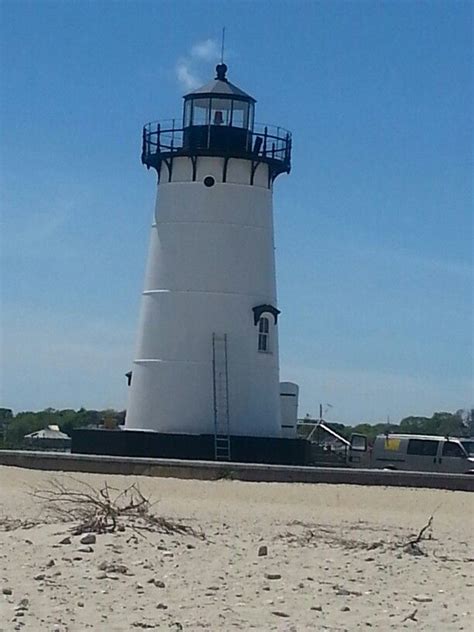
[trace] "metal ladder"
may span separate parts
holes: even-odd
[[[228,376],[227,349],[227,334],[219,335],[213,333],[212,339],[213,359],[213,384],[214,398],[215,452],[215,460],[229,461],[231,457],[230,448],[229,419]]]

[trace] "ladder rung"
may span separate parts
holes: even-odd
[[[213,351],[213,371],[214,393],[214,449],[215,459],[226,460],[230,460],[229,412],[227,361],[227,335],[223,334],[219,335],[214,333],[212,337]]]

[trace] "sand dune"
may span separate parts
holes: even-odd
[[[190,481],[171,479],[76,474],[76,478],[99,487],[105,482],[120,489],[137,480],[143,493],[159,501],[152,511],[181,521],[203,531],[205,540],[189,535],[123,532],[98,536],[94,545],[82,546],[77,535],[67,544],[59,544],[70,532],[71,524],[63,523],[36,504],[28,492],[34,486],[45,487],[53,476],[64,480],[64,474],[0,466],[0,631],[58,632],[160,630],[177,632],[245,630],[298,632],[324,630],[398,630],[453,631],[473,629],[474,552],[472,544],[474,496],[464,492],[347,486]],[[433,513],[432,538],[421,542],[422,555],[412,555],[402,546],[416,535]],[[268,555],[258,556],[260,546],[267,546]]]

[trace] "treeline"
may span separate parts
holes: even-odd
[[[369,441],[373,441],[377,435],[389,432],[393,433],[412,434],[438,435],[443,436],[463,436],[467,437],[474,436],[474,410],[465,410],[461,409],[454,413],[446,412],[435,412],[431,417],[411,416],[402,419],[399,424],[395,424],[384,422],[373,424],[362,423],[354,426],[347,426],[343,424],[335,423],[328,423],[328,425],[343,436],[349,439],[352,433],[358,433],[366,435],[369,439]]]
[[[109,409],[103,410],[89,410],[82,408],[76,411],[72,409],[59,410],[51,408],[36,412],[28,411],[13,414],[12,410],[7,408],[0,408],[0,447],[9,448],[16,448],[22,445],[24,436],[42,429],[50,425],[57,425],[61,431],[70,436],[73,429],[78,427],[93,426],[97,427],[111,421],[113,425],[124,424],[125,411],[117,411]]]
[[[24,436],[52,425],[57,425],[61,431],[69,435],[74,428],[88,426],[113,425],[120,425],[124,423],[125,411],[103,410],[89,410],[82,408],[76,411],[72,409],[59,410],[50,408],[37,412],[26,411],[13,414],[12,410],[7,408],[0,408],[0,448],[16,448],[22,445]],[[401,420],[399,424],[388,424],[384,422],[372,425],[366,423],[350,426],[338,423],[328,423],[336,432],[349,439],[352,433],[358,433],[366,435],[371,441],[379,434],[389,432],[415,434],[462,436],[474,436],[474,409],[472,410],[459,410],[454,413],[446,412],[436,412],[430,417],[409,416]]]

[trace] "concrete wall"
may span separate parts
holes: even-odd
[[[81,455],[73,454],[57,454],[38,452],[0,450],[0,465],[22,467],[34,469],[99,473],[106,474],[139,475],[208,480],[229,479],[256,482],[286,482],[371,485],[442,489],[474,492],[474,476],[469,475],[375,470],[362,470],[343,468],[320,468],[189,461]]]

